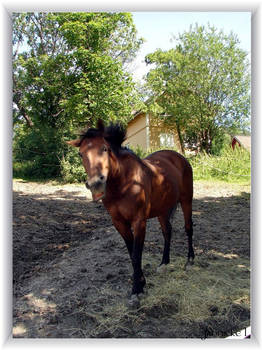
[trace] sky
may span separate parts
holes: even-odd
[[[239,46],[249,53],[249,59],[251,54],[251,12],[132,12],[135,25],[138,32],[138,37],[143,37],[145,41],[138,54],[136,59],[133,63],[131,69],[133,76],[136,80],[141,80],[144,74],[146,74],[149,69],[144,62],[144,57],[149,53],[153,52],[159,48],[165,50],[171,49],[175,45],[170,40],[174,34],[176,37],[178,34],[188,30],[191,24],[207,25],[209,23],[214,26],[219,30],[223,30],[226,35],[232,32],[237,35],[237,36],[240,41]]]

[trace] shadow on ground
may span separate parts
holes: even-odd
[[[132,269],[123,240],[112,225],[110,217],[100,203],[94,203],[89,201],[77,191],[67,192],[62,189],[50,194],[25,194],[21,192],[14,192],[13,203],[13,267],[14,289],[14,337],[53,337],[57,338],[82,337],[203,337],[205,333],[211,336],[224,336],[235,325],[249,320],[249,309],[244,305],[232,305],[231,316],[232,322],[228,325],[223,317],[223,310],[217,311],[215,305],[206,320],[189,321],[179,315],[181,322],[174,329],[169,311],[174,314],[178,323],[179,301],[176,308],[165,307],[148,312],[146,306],[139,311],[128,311],[122,306],[130,289]],[[238,196],[195,199],[193,204],[194,242],[196,254],[196,272],[202,270],[209,274],[208,266],[218,260],[223,264],[229,261],[237,266],[242,262],[243,278],[246,282],[246,288],[249,289],[250,221],[250,210],[249,193],[244,192]],[[144,263],[148,295],[161,286],[161,279],[153,278],[155,267],[160,263],[163,246],[163,238],[157,221],[153,219],[148,221],[144,255]],[[178,269],[187,256],[187,241],[184,233],[182,212],[179,208],[173,220],[174,231],[170,257],[174,262],[178,261]],[[109,327],[106,320],[113,316],[113,308],[117,327]],[[136,312],[140,313],[140,322],[136,317]]]

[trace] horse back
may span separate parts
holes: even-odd
[[[151,196],[150,200],[151,202],[151,212],[150,217],[156,216],[155,214],[161,211],[161,207],[165,208],[175,206],[178,202],[185,201],[192,201],[193,191],[193,178],[191,165],[189,163],[182,155],[174,151],[168,150],[160,151],[151,154],[143,160],[147,166],[151,169],[153,176],[152,175]]]

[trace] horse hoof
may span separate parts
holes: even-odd
[[[184,267],[185,272],[187,270],[194,265],[194,259],[193,258],[189,258]]]
[[[190,265],[194,265],[194,258],[192,257],[190,258],[189,259],[189,263]]]
[[[160,264],[162,265],[158,266],[157,271],[157,273],[165,273],[167,270],[167,265],[165,264]]]
[[[130,298],[127,303],[127,306],[131,309],[135,309],[139,308],[140,304],[139,296],[136,294],[132,294]]]

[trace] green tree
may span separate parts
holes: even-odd
[[[65,13],[56,16],[61,32],[65,38],[72,53],[69,57],[71,67],[74,67],[74,76],[78,80],[71,86],[70,97],[61,101],[61,105],[69,115],[75,115],[78,122],[87,123],[85,121],[94,119],[94,123],[99,118],[106,120],[111,120],[120,119],[126,123],[135,104],[139,102],[137,98],[136,90],[130,75],[127,74],[123,68],[124,64],[129,60],[133,58],[143,40],[136,40],[136,30],[130,14],[124,13]]]
[[[211,26],[206,27],[196,25],[195,28],[191,26],[189,31],[178,36],[175,48],[168,51],[158,50],[146,57],[146,63],[154,64],[154,68],[147,74],[147,85],[151,92],[151,100],[150,109],[167,123],[175,126],[183,151],[185,142],[197,146],[208,153],[212,152],[212,146],[215,139],[220,139],[225,130],[244,126],[250,117],[250,72],[246,53],[238,47],[239,41],[234,34],[227,35]]]
[[[95,124],[98,118],[105,120],[120,120],[126,123],[130,117],[132,109],[141,102],[130,75],[125,72],[125,64],[134,57],[143,40],[137,38],[137,33],[130,14],[126,13],[97,13],[18,13],[13,15],[13,87],[15,142],[14,152],[19,159],[23,158],[34,161],[35,173],[43,173],[43,168],[48,164],[53,164],[52,175],[60,174],[61,169],[60,165],[66,153],[70,152],[64,142],[65,137],[71,137],[76,127]]]

